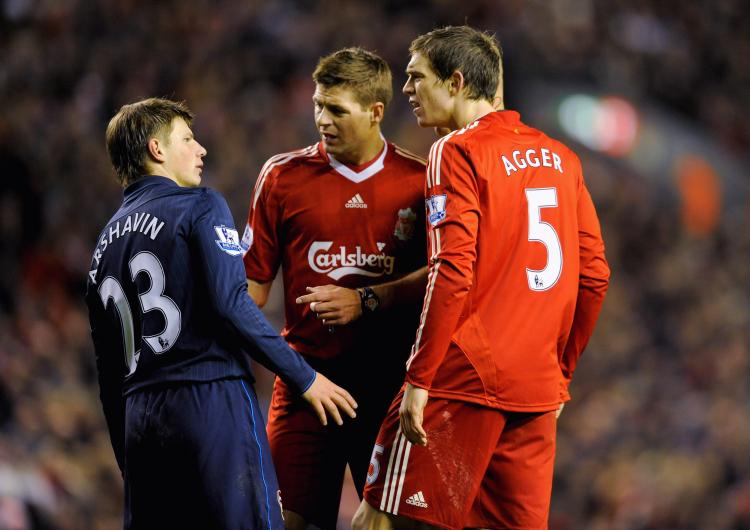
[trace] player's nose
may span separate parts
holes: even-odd
[[[333,124],[329,114],[323,110],[316,114],[316,125],[319,127],[327,126]]]

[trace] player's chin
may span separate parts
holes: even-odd
[[[324,147],[326,152],[330,155],[337,156],[341,154],[342,150],[340,146],[339,146],[337,142],[330,142],[324,140]]]
[[[201,175],[201,171],[199,169],[188,182],[187,185],[189,187],[196,187],[200,186],[202,179]]]
[[[435,127],[439,127],[441,126],[434,121],[435,120],[430,120],[427,116],[421,115],[417,115],[417,121],[419,126],[422,127],[426,128]]]

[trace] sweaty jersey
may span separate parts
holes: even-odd
[[[86,296],[101,388],[101,396],[115,451],[121,463],[124,420],[124,395],[152,385],[171,382],[203,382],[226,378],[252,378],[246,353],[277,373],[300,394],[312,384],[315,374],[305,361],[279,337],[247,294],[241,259],[242,250],[226,201],[217,193],[207,188],[183,188],[165,177],[150,176],[141,178],[125,190],[123,204],[107,224],[99,237],[88,276]]]
[[[382,355],[406,359],[416,328],[420,308],[400,306],[397,310],[379,311],[346,325],[330,330],[319,321],[307,305],[297,305],[294,299],[306,293],[305,287],[332,284],[353,288],[391,281],[426,265],[424,222],[424,160],[386,141],[382,152],[370,163],[354,168],[345,165],[328,155],[320,143],[298,151],[274,156],[267,161],[260,172],[251,201],[243,243],[248,248],[244,260],[247,278],[261,283],[272,281],[280,265],[283,272],[286,323],[282,334],[294,349],[310,357],[331,358],[352,350],[383,348]]]
[[[581,165],[575,154],[561,143],[522,123],[517,112],[503,111],[491,113],[438,140],[431,148],[427,172],[427,207],[430,260],[428,283],[420,324],[407,368],[407,381],[416,386],[429,389],[432,396],[463,400],[506,410],[529,411],[550,410],[569,399],[568,386],[577,362],[593,331],[608,284],[609,273],[597,215],[583,179]]]

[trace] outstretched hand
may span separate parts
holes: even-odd
[[[306,288],[307,294],[296,298],[296,304],[309,304],[311,309],[323,324],[332,326],[345,325],[359,318],[362,313],[360,295],[356,290],[329,284],[327,285]]]
[[[310,388],[301,396],[314,410],[323,426],[327,425],[329,415],[337,425],[343,425],[343,420],[341,414],[342,411],[351,418],[355,418],[356,414],[355,410],[358,405],[352,396],[344,389],[338,386],[320,373],[316,373],[316,377]]]
[[[401,403],[399,412],[400,416],[400,423],[402,432],[409,442],[423,446],[427,446],[427,434],[423,427],[423,413],[428,400],[428,391],[407,383]]]

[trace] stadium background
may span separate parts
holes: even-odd
[[[186,100],[196,113],[195,132],[208,151],[204,182],[226,195],[238,226],[244,224],[250,188],[267,156],[314,142],[310,74],[319,56],[343,46],[361,45],[382,54],[393,67],[395,96],[384,126],[388,138],[424,156],[433,136],[418,129],[400,90],[410,39],[438,25],[468,23],[497,33],[505,50],[507,107],[521,110],[524,120],[567,142],[582,158],[587,180],[599,210],[613,276],[601,320],[572,386],[574,398],[561,417],[551,525],[552,530],[750,529],[750,299],[748,170],[750,81],[750,8],[744,0],[678,2],[669,0],[494,0],[374,2],[272,0],[268,1],[0,0],[0,529],[108,530],[121,527],[121,486],[100,411],[82,290],[96,234],[122,197],[108,164],[102,136],[107,120],[123,103],[160,94]],[[280,325],[278,292],[267,313]],[[271,380],[264,375],[258,384],[266,401]],[[343,514],[353,510],[352,491],[346,491]]]

